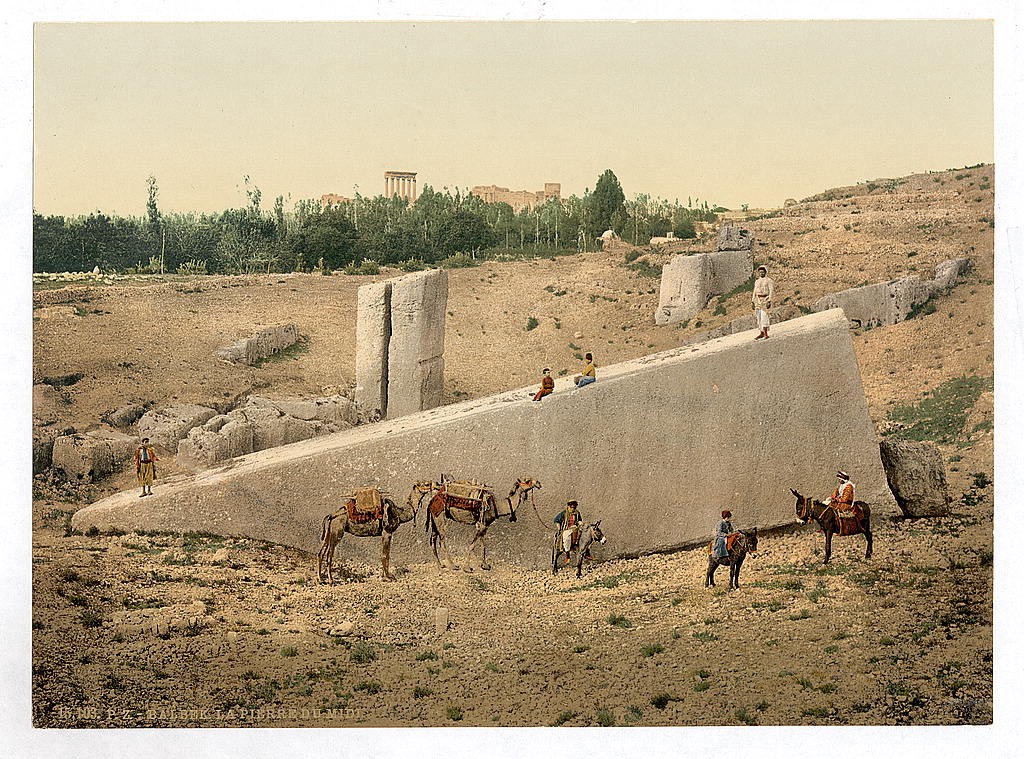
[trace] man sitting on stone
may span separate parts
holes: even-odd
[[[533,397],[532,401],[540,401],[544,397],[552,393],[554,388],[554,381],[550,374],[550,368],[544,368],[542,372],[542,379],[541,386],[537,393]]]
[[[855,485],[851,482],[848,474],[841,470],[836,473],[840,482],[832,494],[825,502],[826,505],[830,505],[839,513],[849,512],[853,511],[853,505],[855,498]]]

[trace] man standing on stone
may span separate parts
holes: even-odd
[[[754,284],[752,296],[752,307],[755,313],[757,325],[760,329],[760,333],[756,336],[755,340],[769,337],[768,331],[770,325],[769,314],[774,298],[774,281],[767,276],[767,269],[763,265],[756,268],[757,277]]]
[[[155,477],[155,463],[157,459],[154,449],[149,444],[149,438],[142,438],[142,443],[137,449],[135,453],[135,465],[138,483],[142,488],[139,498],[152,494],[152,487]]]

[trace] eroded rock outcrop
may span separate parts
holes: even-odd
[[[214,409],[196,404],[179,404],[159,409],[151,410],[142,416],[137,423],[137,432],[140,439],[148,437],[153,444],[172,452],[176,450],[179,441],[185,437],[192,428],[204,423],[217,414]]]
[[[320,436],[348,428],[357,422],[355,404],[343,395],[305,400],[274,400],[253,395],[243,407],[211,418],[201,425],[192,429],[178,445],[177,452],[181,463],[196,466],[210,466],[231,458]]]

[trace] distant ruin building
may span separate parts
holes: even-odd
[[[352,202],[352,199],[344,196],[332,193],[328,193],[321,196],[320,200],[323,207],[342,205]]]
[[[518,212],[523,209],[542,205],[552,198],[560,200],[560,183],[544,183],[544,190],[533,192],[524,190],[512,191],[508,188],[494,185],[486,186],[475,186],[470,190],[471,194],[480,198],[486,203],[506,203],[511,206],[514,212]]]
[[[417,195],[417,185],[416,172],[396,171],[385,171],[384,176],[385,187],[384,194],[385,198],[399,197],[405,199],[410,202],[415,202]]]

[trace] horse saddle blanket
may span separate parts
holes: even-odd
[[[742,532],[734,532],[726,536],[726,549],[729,553],[732,551],[735,540]],[[708,553],[713,555],[714,549],[715,539],[712,539],[708,545]]]
[[[450,482],[445,485],[446,500],[449,507],[465,509],[474,511],[479,509],[486,494],[490,493],[491,489],[483,483],[461,482]]]
[[[350,521],[361,524],[383,518],[383,505],[380,491],[375,488],[361,488],[356,490],[352,497],[348,500],[346,504]]]

